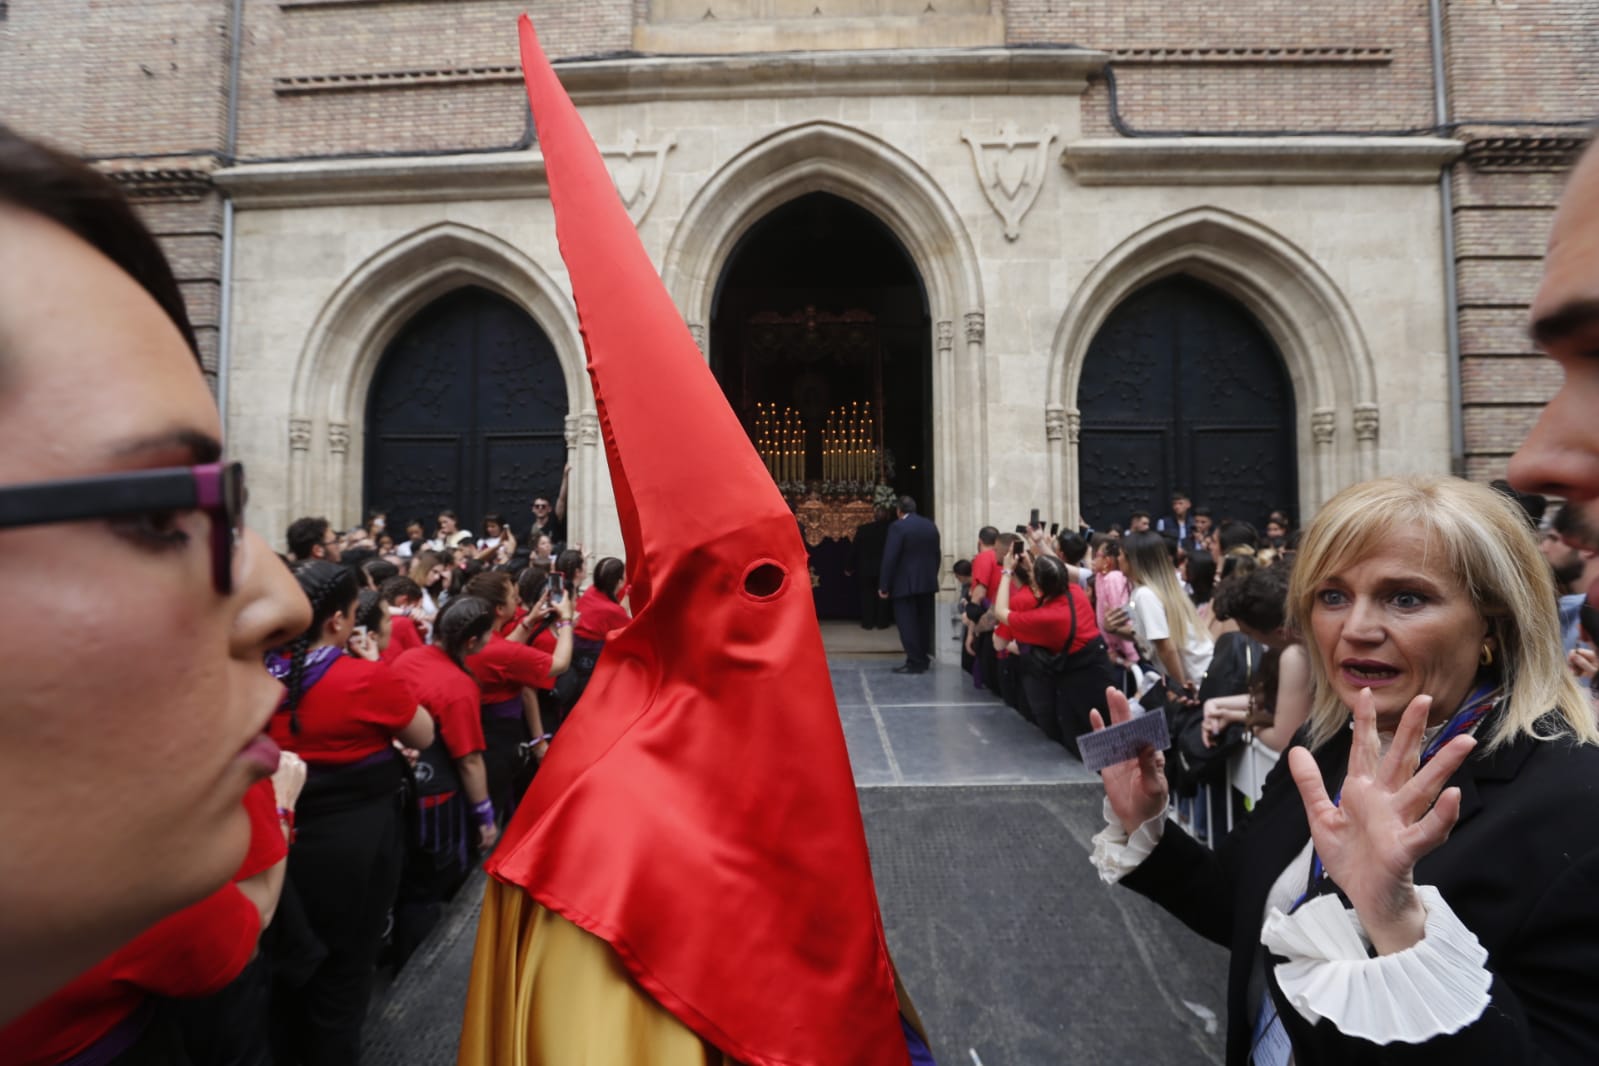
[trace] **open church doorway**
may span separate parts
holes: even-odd
[[[810,553],[818,614],[824,619],[876,619],[872,595],[880,552],[881,527],[857,538],[856,528],[873,520],[873,494],[911,494],[923,514],[933,514],[931,326],[924,283],[904,246],[878,217],[842,197],[812,192],[780,205],[748,230],[731,253],[719,280],[712,308],[709,345],[712,370],[798,515]]]

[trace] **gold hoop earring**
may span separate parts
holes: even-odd
[[[1494,661],[1494,656],[1492,648],[1490,644],[1485,642],[1482,647],[1479,659],[1481,667],[1488,667],[1492,665]]]

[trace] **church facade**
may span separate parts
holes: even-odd
[[[1127,508],[1158,509],[1173,489],[1251,521],[1278,507],[1305,518],[1341,486],[1378,474],[1443,471],[1494,477],[1556,382],[1525,339],[1522,321],[1555,197],[1597,100],[1579,73],[1595,34],[1575,0],[1485,18],[1477,5],[1351,1],[1334,14],[1294,13],[1262,0],[1210,8],[1148,0],[600,0],[529,5],[663,280],[735,406],[752,426],[774,403],[802,424],[798,481],[834,480],[824,422],[867,407],[862,484],[881,482],[922,498],[956,559],[983,523],[1125,521]],[[253,522],[273,537],[301,513],[354,525],[366,510],[460,508],[469,527],[493,509],[522,525],[532,495],[553,495],[569,463],[569,539],[609,553],[620,547],[596,412],[515,57],[514,5],[500,0],[264,0],[100,6],[66,49],[52,3],[20,0],[0,23],[0,99],[41,101],[0,118],[93,156],[137,197],[178,263],[223,405],[231,453],[250,466]],[[1531,87],[1494,72],[1537,68]]]

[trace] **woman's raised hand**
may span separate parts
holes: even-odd
[[[1419,695],[1405,710],[1387,756],[1382,755],[1376,726],[1375,703],[1370,690],[1362,690],[1353,707],[1354,730],[1349,764],[1338,805],[1329,799],[1318,764],[1308,750],[1299,746],[1289,751],[1289,766],[1304,802],[1316,851],[1328,875],[1348,897],[1379,955],[1410,948],[1422,939],[1426,914],[1413,885],[1414,864],[1446,840],[1460,815],[1460,789],[1442,787],[1459,768],[1476,745],[1468,734],[1451,739],[1424,767],[1418,767],[1432,697]]]
[[[349,638],[346,646],[349,653],[354,656],[369,661],[378,661],[381,655],[376,639],[370,632],[360,631],[352,633]]]
[[[1100,772],[1109,802],[1124,830],[1130,835],[1146,822],[1161,815],[1168,805],[1168,784],[1164,774],[1164,754],[1146,746],[1140,750],[1138,758],[1107,767]],[[1118,724],[1132,719],[1130,707],[1124,694],[1114,687],[1106,689],[1112,724]],[[1106,727],[1099,710],[1091,710],[1090,719],[1094,732]]]

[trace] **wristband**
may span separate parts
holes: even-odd
[[[492,799],[487,797],[486,799],[473,805],[473,810],[480,826],[488,827],[493,825],[495,821],[495,812]]]
[[[530,741],[530,746],[537,746],[538,744],[547,742],[553,739],[553,733],[546,733],[538,737],[534,738]]]
[[[569,620],[559,620],[551,627],[558,631],[566,628],[570,628],[573,623]]]
[[[279,822],[285,830],[289,842],[293,843],[295,836],[295,811],[289,808],[279,807],[277,811]]]

